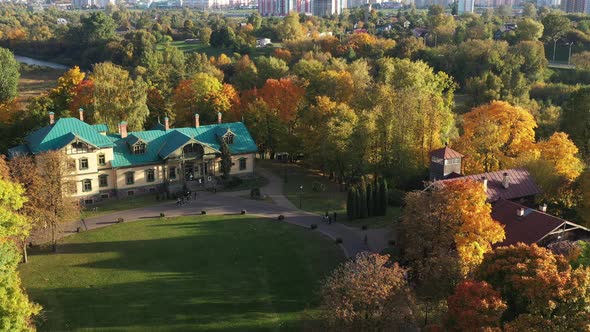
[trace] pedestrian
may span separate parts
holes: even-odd
[[[367,245],[368,243],[368,238],[366,234],[364,237],[364,244]]]
[[[328,216],[328,224],[331,224],[332,222],[332,217],[330,216]]]
[[[195,201],[197,197],[197,191],[195,191],[193,192],[194,198]]]
[[[337,220],[337,213],[335,210],[333,213],[333,221],[336,222]]]
[[[176,203],[178,207],[179,206],[181,205],[181,200],[178,196],[177,201]]]
[[[181,197],[181,205],[184,205],[185,201],[184,202],[184,197]]]

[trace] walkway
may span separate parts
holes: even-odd
[[[265,169],[260,168],[256,170],[270,182],[261,189],[261,193],[273,199],[273,203],[239,197],[250,194],[247,192],[221,192],[217,193],[199,192],[197,200],[192,200],[180,207],[174,202],[168,202],[141,208],[123,211],[85,219],[84,221],[72,223],[65,226],[64,233],[74,233],[77,227],[88,230],[106,226],[116,223],[118,218],[123,218],[125,222],[128,221],[159,217],[160,213],[164,213],[166,217],[199,215],[203,209],[208,214],[239,214],[242,210],[246,210],[247,214],[267,218],[278,219],[279,214],[285,216],[284,222],[308,228],[313,224],[318,225],[318,231],[334,240],[338,238],[342,239],[342,247],[347,257],[352,257],[363,251],[373,251],[378,252],[387,247],[387,240],[388,230],[382,229],[375,229],[364,231],[338,223],[327,224],[323,222],[321,216],[297,209],[289,200],[282,195],[282,180],[271,172]],[[365,245],[365,235],[368,239]]]

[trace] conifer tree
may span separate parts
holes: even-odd
[[[367,201],[367,190],[366,182],[364,178],[361,178],[361,181],[359,187],[359,197],[360,201],[359,208],[360,209],[359,214],[360,218],[365,218],[368,216]]]
[[[366,184],[367,202],[367,216],[371,217],[372,216],[374,215],[374,192],[372,184],[369,180]]]
[[[221,173],[223,174],[223,178],[227,179],[229,176],[231,169],[232,164],[231,155],[228,144],[222,139],[221,142]]]
[[[387,213],[388,197],[388,186],[387,181],[384,177],[381,180],[380,191],[380,195],[379,193],[380,199],[380,215],[384,217]]]
[[[348,189],[347,198],[347,203],[346,210],[348,219],[350,220],[354,219],[354,198],[353,187],[351,187]]]

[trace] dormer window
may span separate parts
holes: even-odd
[[[133,154],[145,154],[146,146],[146,144],[142,142],[139,142],[134,145],[133,146]]]
[[[234,134],[230,133],[227,133],[227,134],[223,136],[223,138],[226,144],[233,144],[234,138]]]
[[[183,147],[183,153],[186,154],[198,154],[202,155],[204,153],[204,149],[203,148],[200,144],[194,143],[190,144],[188,144]]]
[[[67,153],[70,154],[86,153],[90,150],[89,147],[86,143],[82,142],[72,142],[72,143],[67,150]]]

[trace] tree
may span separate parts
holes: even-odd
[[[92,12],[89,16],[83,17],[80,19],[82,25],[80,29],[81,29],[82,42],[85,44],[103,41],[107,40],[115,36],[115,29],[116,27],[115,23],[111,17],[100,11]]]
[[[535,18],[537,17],[537,9],[533,3],[525,3],[523,9],[523,15],[524,17]]]
[[[402,218],[400,240],[405,259],[409,262],[413,278],[424,292],[434,297],[445,297],[450,294],[456,283],[470,272],[482,261],[484,253],[491,251],[492,245],[505,239],[502,226],[491,218],[491,207],[481,183],[469,180],[457,180],[446,183],[439,190],[409,192],[405,198],[406,204]]]
[[[124,120],[128,123],[129,131],[142,130],[146,119],[149,113],[146,103],[147,95],[147,87],[143,80],[139,76],[135,81],[130,77],[129,72],[122,68],[111,63],[99,63],[94,66],[90,78],[93,82],[94,86],[93,93],[94,105],[94,119],[96,122],[105,123],[111,128],[117,128],[119,123]]]
[[[284,77],[288,73],[289,68],[286,62],[280,59],[273,57],[268,57],[260,56],[255,59],[257,71],[258,71],[258,79],[259,81],[258,86],[262,86],[268,79],[279,79]]]
[[[76,95],[77,89],[80,84],[84,79],[86,75],[84,72],[81,72],[79,66],[74,66],[57,79],[57,86],[49,91],[49,97],[52,99],[55,110],[54,112],[59,116],[61,115],[65,116],[64,111],[68,111]],[[77,114],[73,115],[77,117]]]
[[[460,283],[456,288],[454,293],[447,299],[448,311],[445,326],[452,331],[479,331],[497,329],[501,328],[501,321],[502,313],[506,310],[507,306],[501,297],[499,292],[495,291],[488,283],[469,280],[467,280]]]
[[[522,108],[500,101],[494,101],[488,104],[475,108],[463,117],[463,135],[456,142],[457,149],[468,156],[465,160],[464,167],[467,174],[493,171],[513,166],[519,159],[534,152],[534,147],[536,123],[532,115]]]
[[[42,308],[38,305],[30,302],[22,287],[17,269],[20,259],[20,255],[12,243],[4,241],[0,241],[0,311],[1,315],[0,324],[0,330],[5,331],[35,331],[32,321],[32,317],[38,314]]]
[[[211,38],[212,32],[211,28],[207,27],[204,27],[199,30],[199,37],[201,42],[205,45],[209,45]]]
[[[583,70],[590,70],[590,51],[584,51],[572,55],[571,60],[572,64],[574,64],[576,68],[576,69]]]
[[[17,86],[20,75],[19,70],[20,66],[14,57],[14,56],[10,50],[0,47],[0,104],[8,101],[13,98],[17,96]]]
[[[563,108],[561,123],[561,129],[566,132],[580,150],[585,159],[590,156],[590,88],[586,87],[585,88],[581,88],[576,92],[572,93],[571,96]]]
[[[391,265],[388,261],[390,256],[368,253],[364,252],[357,255],[354,260],[345,262],[334,270],[324,283],[322,287],[323,306],[326,319],[331,326],[347,330],[383,330],[400,331],[409,327],[413,322],[413,296],[405,278],[406,271],[395,263]]]
[[[516,30],[516,35],[519,41],[536,41],[542,37],[543,33],[544,26],[539,22],[533,19],[529,18],[525,18],[518,22],[518,27]]]
[[[61,224],[68,221],[75,220],[79,217],[80,207],[77,199],[71,196],[73,183],[69,181],[66,175],[70,172],[72,168],[71,163],[62,151],[45,152],[36,156],[37,165],[39,169],[39,173],[44,182],[44,188],[40,192],[36,193],[38,200],[41,205],[37,207],[40,213],[42,213],[42,218],[45,222],[44,227],[49,230],[53,252],[57,251],[57,242]]]
[[[578,149],[575,145],[569,138],[567,134],[560,132],[555,132],[548,140],[539,142],[537,145],[541,153],[542,159],[549,161],[554,167],[557,174],[562,176],[571,181],[575,181],[581,173],[584,167],[583,162],[577,157]]]
[[[230,175],[232,165],[232,161],[231,154],[229,147],[225,140],[221,139],[221,174],[222,172],[224,179],[228,179]]]
[[[499,291],[502,297],[507,303],[508,307],[502,318],[508,322],[516,320],[513,324],[522,324],[524,320],[531,322],[535,321],[558,325],[562,331],[573,330],[584,330],[588,328],[588,319],[590,315],[590,269],[582,267],[573,270],[566,258],[560,255],[555,255],[547,249],[539,247],[534,244],[530,246],[521,243],[513,246],[497,248],[494,252],[486,254],[484,260],[476,272],[477,279],[489,283],[494,289]],[[532,316],[537,319],[531,320]]]
[[[295,11],[291,11],[288,15],[284,17],[281,23],[276,28],[278,36],[281,40],[292,40],[300,38],[304,36],[304,27],[300,24],[299,19],[299,14]]]
[[[556,42],[564,36],[567,32],[570,27],[570,22],[568,18],[560,14],[555,13],[551,13],[542,18],[542,23],[544,27],[543,37],[547,42],[551,41],[554,43],[552,60],[555,61]]]

